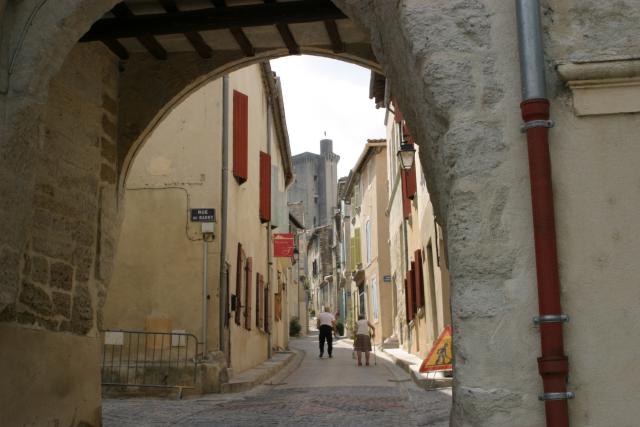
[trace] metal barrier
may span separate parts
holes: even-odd
[[[128,330],[105,330],[104,335],[104,341],[101,372],[103,386],[132,387],[177,388],[181,399],[183,388],[194,388],[196,384],[196,372],[198,352],[198,342],[196,336],[186,333],[175,333],[134,331]]]

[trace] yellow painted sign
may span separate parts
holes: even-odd
[[[421,365],[420,370],[421,373],[446,370],[452,370],[452,339],[451,328],[450,326],[446,326],[440,335],[438,339]]]

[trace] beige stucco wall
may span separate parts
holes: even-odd
[[[220,221],[221,179],[222,81],[216,80],[203,87],[174,109],[154,131],[136,156],[127,180],[125,216],[116,263],[116,271],[106,307],[107,328],[143,329],[146,317],[170,318],[172,328],[193,333],[202,341],[202,300],[203,244],[200,223],[190,223],[188,208],[215,208]],[[240,327],[231,318],[231,367],[238,373],[267,359],[269,342],[268,335],[255,327],[256,299],[256,273],[263,273],[272,295],[278,291],[276,270],[285,282],[290,280],[286,263],[277,262],[275,268],[269,270],[267,255],[267,225],[260,223],[258,215],[258,151],[268,152],[267,139],[271,140],[272,164],[279,167],[278,190],[284,191],[283,167],[273,129],[267,129],[267,102],[260,67],[256,65],[233,73],[229,77],[230,111],[232,111],[232,92],[237,90],[249,96],[249,133],[248,180],[240,186],[230,173],[229,180],[226,260],[230,265],[230,294],[235,295],[237,248],[240,241],[247,257],[253,258],[251,331],[245,329],[243,314]],[[216,239],[208,245],[208,292],[210,296],[208,307],[207,346],[209,351],[219,349],[219,298],[220,223],[215,224]],[[288,344],[288,316],[285,302],[282,321],[271,322],[273,348],[286,348]],[[229,163],[233,159],[230,130]],[[274,305],[271,297],[269,312],[272,319]],[[233,114],[228,127],[233,130]],[[246,299],[242,288],[242,303]]]

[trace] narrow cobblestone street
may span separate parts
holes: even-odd
[[[222,395],[218,394],[192,398],[180,401],[163,399],[108,399],[103,402],[103,418],[105,427],[146,426],[300,426],[387,426],[392,425],[445,427],[449,425],[449,414],[451,403],[451,389],[426,391],[416,386],[404,371],[378,355],[374,364],[373,354],[370,367],[357,367],[352,355],[350,341],[340,340],[335,343],[333,358],[318,358],[318,340],[317,333],[307,337],[291,341],[291,347],[301,352],[290,366],[261,386],[244,393]]]

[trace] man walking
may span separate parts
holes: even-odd
[[[336,322],[334,316],[331,312],[329,307],[325,305],[324,311],[318,314],[317,321],[317,326],[319,330],[319,346],[320,352],[319,357],[322,358],[324,353],[324,347],[325,339],[327,342],[327,350],[329,358],[332,358],[332,337]]]

